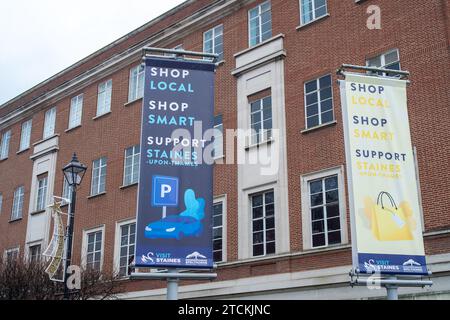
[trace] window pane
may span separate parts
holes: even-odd
[[[252,197],[252,203],[253,207],[260,206],[261,206],[263,202],[262,201],[262,195],[257,195]]]
[[[325,123],[333,121],[333,111],[327,111],[329,112],[322,113],[322,123]]]
[[[339,205],[337,204],[335,205],[327,205],[326,209],[327,211],[327,216],[328,218],[333,217],[339,216]]]
[[[321,104],[321,111],[323,112],[328,111],[332,109],[332,99],[327,99],[329,100],[322,101]]]
[[[316,234],[318,235],[313,235],[313,247],[324,246],[325,244],[325,234]]]
[[[319,116],[317,115],[318,116],[314,116],[307,118],[307,127],[309,128],[314,127],[319,125]]]
[[[253,233],[253,244],[256,244],[263,243],[264,237],[264,233],[262,232],[257,232]]]
[[[263,207],[255,207],[257,208],[253,208],[253,219],[260,218],[263,216]]]
[[[216,239],[218,240],[214,240],[213,243],[213,250],[222,250],[222,239]]]
[[[275,242],[271,242],[267,244],[266,248],[266,252],[267,254],[271,254],[275,253]]]
[[[399,58],[398,57],[398,52],[399,51],[395,50],[391,52],[390,52],[385,55],[385,63],[386,65],[390,64],[394,62],[398,62]]]
[[[315,208],[311,210],[311,219],[314,220],[323,219],[323,207],[318,207],[320,208]]]
[[[317,193],[319,194],[312,194],[311,197],[311,206],[323,205],[323,194],[321,193]]]
[[[263,230],[263,219],[258,219],[260,220],[254,220],[253,223],[253,231],[259,231]]]
[[[253,248],[253,256],[257,256],[264,255],[264,248],[263,244],[258,244],[260,245],[254,245]]]
[[[329,203],[338,201],[339,197],[338,196],[338,190],[333,190],[335,191],[330,191],[326,192],[326,202]]]
[[[334,232],[328,233],[328,243],[331,244],[336,244],[341,243],[341,232],[339,231]]]
[[[316,103],[317,103],[318,99],[318,97],[317,92],[313,92],[315,93],[308,94],[306,97],[306,104],[309,105]]]
[[[273,229],[271,230],[266,231],[266,241],[275,241],[275,230]]]
[[[332,92],[331,87],[327,87],[329,88],[323,89],[320,91],[320,98],[322,102],[323,100],[331,98],[332,94]]]
[[[332,76],[329,75],[325,76],[319,79],[320,87],[321,88],[331,87],[331,77]]]
[[[312,222],[312,232],[313,234],[320,233],[324,232],[324,222],[323,220],[319,220],[319,221]]]
[[[275,227],[274,217],[269,217],[271,218],[267,218],[266,221],[266,228],[270,229]]]
[[[307,117],[314,116],[312,115],[317,115],[318,113],[318,103],[317,103],[307,106],[306,111],[307,109]]]
[[[263,196],[265,196],[266,204],[273,203],[273,192],[265,192],[267,193]]]
[[[338,188],[338,183],[337,176],[333,176],[325,179],[325,189],[328,190],[333,190]]]
[[[312,194],[322,192],[322,180],[318,180],[316,181],[310,182],[310,193]]]
[[[216,251],[214,252],[213,253],[213,258],[215,262],[223,261],[222,260],[222,251]]]
[[[213,239],[221,238],[222,236],[222,228],[214,228],[213,231]]]
[[[328,231],[340,230],[340,219],[339,217],[337,218],[332,218],[327,220],[327,227]]]
[[[309,93],[313,91],[316,91],[317,89],[317,81],[315,80],[308,82],[305,84],[305,93]]]

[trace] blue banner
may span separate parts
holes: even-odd
[[[214,101],[214,85],[215,65],[207,61],[188,61],[159,57],[145,59],[145,79],[142,118],[140,168],[137,216],[135,263],[137,267],[213,268],[212,237],[213,167],[211,163],[205,163],[204,152],[210,148],[211,141],[205,137],[205,131],[213,129]]]

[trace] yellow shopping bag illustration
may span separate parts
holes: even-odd
[[[403,201],[398,207],[392,196],[387,192],[383,191],[378,195],[376,205],[371,198],[365,198],[365,213],[370,222],[371,230],[375,238],[380,241],[392,241],[413,240],[413,234],[412,232],[415,228],[415,223],[412,217],[412,212],[408,203]],[[387,197],[390,201],[390,206],[385,204],[383,197]]]

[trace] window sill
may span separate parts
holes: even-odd
[[[249,145],[245,147],[245,150],[248,151],[251,149],[258,148],[261,146],[265,145],[269,145],[273,143],[274,141],[274,139],[272,138],[267,140],[254,144],[250,145]]]
[[[68,132],[70,132],[76,129],[81,127],[81,124],[67,129],[65,130],[66,134]]]
[[[31,145],[35,146],[42,143],[52,139],[56,137],[59,137],[59,134],[54,134],[50,136],[34,143]]]
[[[135,99],[124,104],[124,107],[127,107],[143,99],[142,97]]]
[[[129,187],[137,186],[138,184],[138,182],[130,184],[126,185],[123,185],[118,188],[122,190],[124,189],[131,188]]]
[[[300,30],[309,26],[317,22],[325,19],[331,16],[330,15],[328,12],[326,15],[320,17],[315,19],[315,20],[310,21],[307,23],[301,25],[297,27],[296,28],[297,31],[301,31]]]
[[[34,211],[29,214],[32,216],[37,215],[45,212],[47,210],[43,209],[41,210]]]
[[[106,192],[101,192],[101,193],[93,195],[88,196],[87,199],[91,199],[96,198],[102,196],[106,194]]]
[[[18,155],[27,151],[31,148],[29,147],[26,148],[18,151],[15,153]]]
[[[109,111],[100,115],[98,115],[92,118],[92,120],[96,120],[104,117],[112,113],[113,112]]]
[[[349,247],[351,247],[351,245],[347,244],[339,243],[341,244],[337,244],[319,247],[313,248],[304,249],[303,253],[307,254],[311,254],[324,252],[337,250],[341,249],[345,249]]]
[[[0,159],[0,162],[2,162],[8,159],[8,157]]]
[[[305,129],[301,131],[302,134],[306,134],[310,132],[314,131],[331,126],[333,126],[337,124],[337,122],[338,121],[334,120],[333,121],[323,124],[310,128]]]
[[[18,218],[9,220],[9,223],[12,223],[17,222],[23,219],[22,217]]]

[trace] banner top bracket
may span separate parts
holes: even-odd
[[[341,67],[335,72],[339,75],[345,75],[345,70],[356,70],[374,72],[376,77],[377,73],[385,73],[399,75],[401,79],[406,79],[410,76],[410,72],[408,71],[399,70],[395,70],[383,68],[365,66],[361,66],[348,64],[342,64]]]

